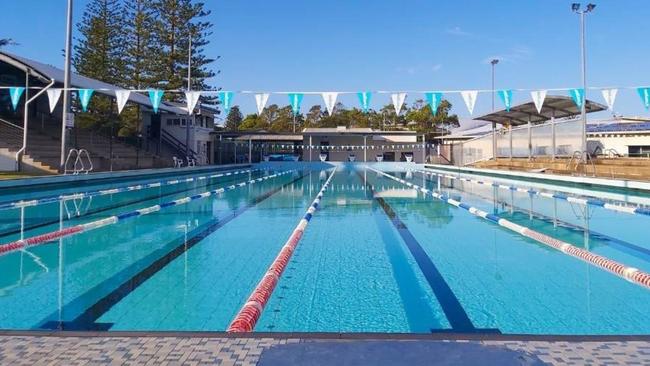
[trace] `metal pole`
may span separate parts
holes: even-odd
[[[528,159],[531,160],[532,160],[532,132],[531,121],[531,117],[529,114],[528,119],[527,127],[528,131]]]
[[[364,135],[364,162],[367,162],[367,137],[368,136]]]
[[[586,57],[585,34],[585,13],[584,11],[580,13],[581,23],[581,42],[582,64],[582,75],[583,97],[582,105],[581,109],[582,129],[582,145],[581,145],[585,160],[587,159],[586,155],[587,151],[587,143],[586,126],[587,122],[586,117],[586,103],[587,99],[586,95],[587,91],[586,72]]]
[[[29,74],[31,70],[27,69],[25,75],[25,92],[24,90],[25,98],[24,108],[23,123],[23,146],[24,148],[23,155],[26,153],[28,132],[28,118],[29,96]],[[21,163],[22,161],[22,154],[21,156]]]
[[[491,84],[492,90],[492,111],[494,114],[495,108],[495,67],[497,63],[498,65],[499,60],[494,58],[491,62],[492,68],[492,86]],[[493,157],[496,162],[497,157],[496,144],[496,122],[492,121],[492,147]]]
[[[252,162],[252,140],[249,136],[249,157],[248,161],[250,165]]]
[[[64,171],[66,144],[66,122],[69,109],[70,81],[71,54],[72,34],[73,0],[68,0],[67,7],[66,39],[65,48],[64,82],[63,99],[62,114],[61,137],[60,162],[60,172]]]
[[[187,90],[191,92],[191,68],[192,46],[192,33],[190,30],[189,34],[188,57],[188,63],[187,86]],[[187,121],[186,126],[186,149],[185,153],[187,161],[189,166],[190,146],[190,119],[193,118],[193,111],[187,111],[190,115]]]
[[[553,108],[552,113],[551,119],[552,139],[552,160],[555,160],[556,156],[556,135],[555,116],[555,111]]]
[[[311,163],[312,159],[312,137],[310,134],[309,139],[309,147],[310,145],[309,154],[309,160]]]

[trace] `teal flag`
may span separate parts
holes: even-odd
[[[509,112],[512,105],[512,90],[499,90],[498,93],[507,111]]]
[[[25,89],[24,87],[10,87],[9,90],[12,106],[14,111],[16,111],[18,103]]]
[[[149,90],[148,92],[150,100],[154,113],[158,113],[159,108],[161,103],[164,92],[163,90]]]
[[[429,92],[424,94],[428,103],[431,109],[433,115],[435,115],[440,104],[442,100],[442,96],[443,94],[439,92]]]
[[[365,91],[367,92],[358,92],[358,97],[360,102],[361,108],[364,113],[368,113],[368,112],[370,108],[370,104],[372,95],[371,92]]]
[[[222,104],[225,115],[228,115],[230,109],[232,105],[233,92],[225,91],[223,92],[219,92],[218,95],[220,100]]]
[[[78,97],[82,107],[83,112],[86,112],[91,98],[93,94],[94,90],[92,89],[79,89],[78,92]]]
[[[647,111],[650,107],[650,87],[641,87],[637,89],[637,90],[645,108]]]
[[[294,116],[298,114],[300,110],[300,106],[303,98],[303,94],[299,93],[291,93],[289,94],[288,94],[291,107],[294,114]]]
[[[574,102],[579,109],[581,109],[584,101],[584,89],[580,88],[575,88],[577,89],[570,89],[569,92]]]

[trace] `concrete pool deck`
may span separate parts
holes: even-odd
[[[67,333],[1,332],[0,337],[0,364],[23,365],[90,365],[99,364],[122,365],[259,365],[264,366],[287,365],[406,365],[410,366],[471,364],[494,365],[650,365],[650,338],[643,337],[558,337],[555,341],[543,336],[459,337],[447,337],[442,334],[414,336],[404,336],[385,334],[370,335],[304,334],[271,335],[267,334],[237,336],[215,333],[112,333]]]

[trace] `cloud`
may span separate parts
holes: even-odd
[[[424,74],[428,74],[432,72],[439,72],[442,68],[442,64],[427,65],[423,64],[412,66],[401,66],[396,68],[396,72],[403,73],[410,75]]]
[[[493,59],[498,59],[500,62],[515,63],[528,60],[531,58],[534,52],[531,48],[523,45],[520,45],[513,47],[507,52],[499,54],[495,54],[487,57],[481,63],[489,64]]]
[[[432,66],[431,70],[434,72],[438,72],[442,68],[442,64],[436,64]]]
[[[473,36],[473,34],[469,32],[463,30],[458,26],[454,26],[456,27],[448,28],[445,31],[445,33],[450,35],[466,37],[469,36]]]

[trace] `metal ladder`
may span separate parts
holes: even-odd
[[[587,166],[591,165],[592,171],[592,177],[596,177],[596,170],[594,160],[592,156],[588,152],[584,151],[575,151],[566,166],[567,170],[571,172],[572,175],[575,175],[579,173],[579,167],[582,166],[583,168],[582,175],[587,177]]]
[[[94,169],[93,163],[87,150],[85,149],[78,149],[80,150],[74,149],[70,149],[65,161],[64,168],[64,175],[71,174],[75,175],[82,174],[87,174]],[[71,168],[69,168],[69,163],[74,157],[74,162]],[[84,157],[88,166],[87,168],[84,162]]]

